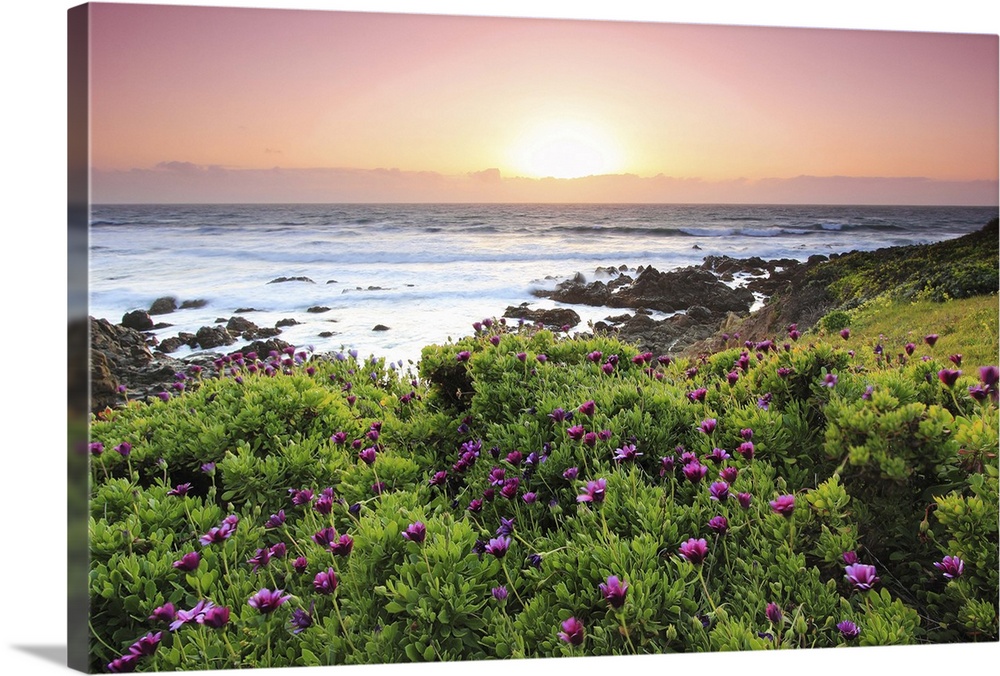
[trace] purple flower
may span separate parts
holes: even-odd
[[[749,441],[746,441],[739,445],[736,450],[742,456],[748,461],[753,459],[755,455],[755,447],[753,443]]]
[[[752,499],[752,495],[750,493],[742,492],[736,494],[737,501],[742,509],[746,510],[750,507]]]
[[[583,437],[582,442],[586,445],[590,447],[595,447],[598,439],[598,434],[594,432],[587,432]]]
[[[563,472],[563,477],[570,481],[574,481],[578,478],[579,471],[577,467],[570,467]]]
[[[541,363],[545,363],[548,359],[548,357],[544,354],[539,354],[536,356],[536,360]]]
[[[325,527],[314,534],[311,538],[314,542],[322,547],[327,548],[337,537],[337,531],[332,527]]]
[[[729,525],[727,518],[721,515],[717,515],[709,520],[707,526],[713,531],[720,535],[724,535],[728,530]]]
[[[271,550],[268,548],[258,548],[253,557],[247,560],[247,563],[252,566],[252,572],[256,572],[259,568],[267,565],[272,557]]]
[[[308,612],[300,608],[293,610],[290,622],[294,628],[292,633],[297,634],[312,626],[313,620],[312,614],[315,604],[313,601]]]
[[[727,374],[726,378],[729,385],[734,385],[739,379],[740,375],[738,371],[732,371]]]
[[[469,360],[472,354],[468,351],[460,351],[456,356],[456,360],[460,362],[465,362]]]
[[[675,459],[673,455],[661,457],[661,462],[660,477],[664,477],[670,474],[672,474],[675,468]]]
[[[525,503],[530,505],[535,503],[537,499],[537,494],[534,492],[526,492],[522,497],[522,499]]]
[[[148,633],[132,644],[129,649],[129,653],[138,657],[151,656],[159,645],[162,637],[162,631],[155,633]]]
[[[334,501],[332,495],[329,496],[323,495],[314,503],[313,507],[317,513],[324,515],[329,515],[332,511]]]
[[[221,607],[217,606],[207,610],[201,617],[198,622],[208,627],[218,629],[226,625],[230,619],[230,609],[227,607]]]
[[[224,519],[220,525],[211,529],[204,535],[199,540],[202,545],[218,544],[229,538],[234,532],[239,519],[234,515],[230,515]]]
[[[960,366],[963,358],[963,354],[953,354],[949,356],[949,360],[956,366]]]
[[[201,619],[205,613],[215,607],[213,602],[205,600],[199,600],[194,607],[189,610],[181,610],[176,613],[174,621],[169,626],[170,631],[175,631],[185,624],[193,621],[201,623]]]
[[[547,416],[555,422],[562,422],[568,419],[571,419],[572,414],[567,413],[563,408],[556,408]]]
[[[860,629],[853,621],[845,620],[838,623],[836,626],[840,633],[840,636],[845,640],[854,640],[860,633]]]
[[[758,399],[757,403],[758,407],[764,410],[769,410],[769,405],[772,399],[772,394],[768,392]]]
[[[686,479],[692,483],[697,483],[707,475],[708,467],[700,464],[697,460],[686,463],[682,470]]]
[[[979,402],[984,402],[989,395],[987,390],[982,386],[978,384],[968,387],[969,396]]]
[[[929,347],[933,348],[939,337],[938,334],[929,334],[924,337],[924,341]]]
[[[623,605],[626,599],[628,584],[620,581],[617,576],[609,576],[606,583],[599,584],[599,588],[601,593],[610,606],[617,609]]]
[[[958,378],[963,373],[959,370],[945,369],[941,369],[938,373],[938,378],[946,387],[951,388],[954,386]]]
[[[708,552],[707,540],[703,539],[698,539],[690,538],[678,548],[680,556],[695,565],[700,565],[707,556]]]
[[[773,624],[780,624],[783,618],[783,614],[780,608],[776,603],[769,602],[766,607],[765,614],[769,622]]]
[[[614,370],[614,365],[608,361],[607,363],[603,364],[601,368],[603,373],[606,375],[610,375]]]
[[[163,621],[172,622],[175,618],[177,612],[173,604],[168,602],[162,606],[157,607],[149,617],[150,620]]]
[[[489,473],[488,478],[491,486],[502,486],[505,482],[505,469],[500,467],[493,467]]]
[[[348,436],[346,432],[342,431],[338,431],[332,435],[330,439],[334,443],[339,445],[346,443]]]
[[[782,378],[785,378],[792,373],[792,369],[787,367],[779,367],[777,370],[777,375]]]
[[[183,483],[185,484],[180,484],[175,487],[166,494],[169,496],[177,496],[181,497],[186,495],[190,490],[192,486],[190,483]]]
[[[707,389],[703,388],[699,388],[687,393],[687,396],[691,402],[704,402],[707,394]]]
[[[956,556],[945,556],[942,561],[933,564],[946,578],[953,579],[960,577],[964,570],[964,563],[962,559]]]
[[[447,480],[448,475],[446,471],[443,470],[436,472],[428,482],[428,485],[433,486],[440,486],[445,484]]]
[[[334,593],[338,585],[338,580],[333,568],[329,568],[325,571],[320,571],[314,578],[313,585],[314,589],[319,593],[327,595]]]
[[[109,672],[114,673],[129,673],[135,670],[139,658],[138,654],[128,653],[117,658],[106,665]]]
[[[738,468],[732,466],[728,466],[721,469],[719,475],[720,479],[731,486],[735,481],[737,479],[739,472]]]
[[[871,589],[879,579],[876,574],[876,570],[875,566],[857,563],[846,566],[845,575],[846,579],[854,585],[856,589],[863,591]]]
[[[751,428],[743,428],[740,432],[740,437],[746,441],[750,441],[752,438],[754,433]]]
[[[123,442],[114,447],[114,450],[120,454],[123,458],[129,456],[131,452],[132,448],[131,444],[128,442]]]
[[[523,459],[523,454],[520,450],[516,450],[507,454],[506,458],[505,458],[507,462],[515,466],[519,465]]]
[[[795,499],[794,495],[781,495],[769,503],[772,509],[775,513],[785,517],[791,517],[794,511],[795,505]]]
[[[603,355],[601,351],[593,351],[586,356],[589,361],[596,362],[600,361]]]
[[[264,525],[265,529],[275,529],[281,527],[285,522],[286,517],[283,510],[279,510],[278,514],[272,514]]]
[[[300,506],[305,505],[311,502],[314,496],[313,491],[309,489],[289,489],[289,493],[292,498],[292,503],[296,506]]]
[[[287,546],[283,542],[279,542],[274,545],[270,548],[270,554],[272,558],[282,558],[286,555],[287,551]]]
[[[910,356],[915,352],[916,346],[913,342],[905,344],[904,349],[907,355]],[[876,351],[877,354],[881,354],[881,345],[878,345]]]
[[[584,625],[573,616],[561,623],[562,631],[558,633],[558,637],[562,640],[574,646],[578,646],[582,644],[584,639]]]
[[[104,452],[104,447],[103,443],[98,441],[99,442],[90,442],[89,446],[90,455],[99,456]]]
[[[633,444],[627,444],[616,450],[614,458],[617,462],[630,461],[642,456],[644,454],[636,452],[636,446]]]
[[[380,495],[386,490],[386,486],[385,482],[380,481],[375,483],[371,486],[372,493],[375,495]]]
[[[507,536],[513,534],[515,527],[515,518],[507,519],[500,517],[500,521],[501,523],[496,532],[496,535],[501,536]]]
[[[710,499],[714,501],[724,501],[728,499],[729,495],[729,484],[720,480],[719,482],[714,482],[709,486]]]
[[[358,456],[365,464],[370,466],[373,465],[376,459],[376,449],[373,447],[368,447],[359,452]]]
[[[838,380],[838,375],[830,373],[824,377],[823,383],[825,387],[832,388],[837,384]]]
[[[345,557],[349,556],[352,550],[354,542],[352,537],[346,533],[339,536],[336,542],[331,541],[328,546],[329,551],[336,556],[341,556]]]
[[[408,540],[419,544],[425,541],[426,533],[426,528],[424,524],[418,521],[411,524],[401,533],[403,537]]]
[[[491,593],[494,599],[498,601],[503,601],[507,599],[508,595],[508,591],[506,586],[501,585],[501,586],[492,588]]]
[[[716,463],[716,464],[720,464],[731,457],[728,452],[723,449],[719,448],[713,448],[710,454],[706,455],[706,459]]]
[[[272,612],[285,603],[292,595],[283,595],[283,590],[279,589],[273,590],[262,588],[255,594],[248,599],[248,605],[255,608],[260,612],[266,614]]]
[[[601,503],[605,500],[606,483],[606,479],[602,478],[593,481],[589,481],[586,486],[583,494],[577,496],[577,502],[585,502],[597,504]]]
[[[595,402],[593,400],[589,400],[578,407],[578,411],[582,414],[589,416],[593,416],[595,412],[596,406]]]
[[[498,558],[503,558],[508,551],[511,541],[510,537],[498,537],[490,540],[486,546],[484,551]]]
[[[844,340],[848,340],[850,336],[850,330],[849,328],[845,328],[840,331],[841,336]]]
[[[706,434],[711,434],[716,429],[717,425],[717,420],[713,418],[703,420],[699,427],[700,431]]]
[[[518,477],[508,478],[500,490],[500,495],[506,499],[512,500],[517,496],[520,480]]]
[[[995,389],[1000,379],[1000,368],[991,365],[989,366],[984,366],[979,369],[980,377],[981,382],[985,385],[987,389]]]
[[[191,572],[197,569],[200,563],[200,554],[197,552],[190,552],[183,555],[180,560],[173,562],[173,568],[186,572]]]
[[[305,572],[308,566],[308,560],[303,556],[299,556],[294,560],[292,565],[294,570],[299,574],[301,574]]]
[[[578,441],[584,437],[585,431],[582,425],[575,425],[566,429],[566,433],[569,438]]]
[[[611,438],[612,434],[611,430],[605,429],[597,432],[597,438],[603,441],[607,441]]]
[[[864,400],[870,400],[872,394],[874,390],[874,386],[868,385],[865,390],[861,397]]]

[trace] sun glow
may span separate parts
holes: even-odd
[[[533,178],[577,178],[586,176],[616,173],[621,171],[621,153],[616,142],[606,133],[594,126],[576,122],[554,122],[535,128],[523,137],[512,153],[512,164],[517,172]]]

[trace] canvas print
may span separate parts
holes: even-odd
[[[69,332],[87,353],[71,365],[70,384],[85,402],[76,428],[87,441],[69,460],[82,483],[71,495],[71,581],[71,662],[86,672],[139,672],[640,654],[703,653],[993,642],[998,641],[998,36],[94,3],[70,10],[70,245],[78,250]]]

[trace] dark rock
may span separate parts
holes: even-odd
[[[237,342],[226,329],[222,327],[210,327],[206,326],[201,328],[197,331],[195,340],[200,347],[204,349],[210,349],[231,344]]]
[[[143,310],[136,310],[127,313],[122,317],[121,326],[138,331],[144,331],[152,329],[154,324],[148,313]]]
[[[276,321],[276,327],[279,328],[298,325],[300,323],[293,318],[287,318]]]
[[[815,254],[810,256],[807,260],[807,265],[811,266],[827,260],[826,256],[819,254]]]
[[[367,287],[368,292],[369,291],[374,291],[389,290],[391,289],[386,289],[382,287],[378,286],[371,286]]]
[[[233,316],[228,321],[226,325],[226,330],[232,335],[240,335],[248,340],[255,338],[260,330],[256,324],[242,317]]]
[[[163,322],[157,322],[152,328],[152,330],[161,330],[166,328],[170,328],[174,325],[169,323]]]
[[[256,353],[261,360],[265,359],[269,356],[271,352],[281,353],[285,348],[290,347],[290,343],[276,338],[272,338],[265,340],[257,340],[238,350],[244,354],[252,352]]]
[[[121,326],[116,326],[105,320],[90,317],[91,410],[95,412],[124,403],[125,399],[117,390],[119,385],[126,385],[128,399],[142,399],[149,395],[165,390],[173,381],[174,374],[185,367],[185,363],[167,356],[154,356],[146,344],[144,336],[136,330]]]
[[[269,284],[291,282],[299,282],[316,283],[309,278],[304,276],[290,277],[286,277],[282,276],[271,280],[267,283]]]
[[[627,313],[619,315],[606,317],[606,321],[613,324],[617,324],[625,322],[632,319],[632,315]]]
[[[520,306],[508,306],[502,316],[509,318],[522,319],[533,322],[539,322],[549,328],[560,328],[564,326],[576,326],[580,321],[579,315],[574,311],[568,308],[540,309],[529,309],[525,303]]]
[[[711,321],[713,314],[709,309],[702,306],[693,306],[687,309],[687,316],[696,321],[701,322]]]
[[[237,308],[233,313],[240,314],[254,312],[256,312],[261,311],[255,308],[250,307],[248,308]]]
[[[331,331],[324,331],[317,334],[322,338],[328,338],[333,336],[337,334],[336,333]]]
[[[340,283],[336,280],[331,280],[333,279],[326,281],[326,284],[333,284]]]
[[[204,307],[208,304],[208,301],[204,299],[195,299],[193,300],[186,300],[181,303],[180,309],[198,309]]]
[[[321,313],[329,312],[331,308],[324,306],[313,306],[309,308],[308,307],[307,312],[316,314]]]
[[[374,327],[373,327],[372,331],[387,331],[391,328],[382,324],[378,324]]]
[[[187,344],[187,341],[180,336],[173,337],[170,337],[162,340],[157,347],[157,351],[164,353],[171,353],[175,351],[180,347]]]
[[[149,314],[152,315],[166,314],[171,313],[177,309],[177,300],[173,297],[162,297],[155,300],[149,309]]]
[[[217,317],[214,321],[214,323],[219,324],[223,324],[228,322],[227,318],[221,317]]]
[[[274,327],[263,327],[258,329],[252,337],[244,333],[242,337],[246,340],[252,340],[256,338],[265,339],[274,337],[281,334],[281,329]]]

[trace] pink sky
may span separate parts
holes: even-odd
[[[92,6],[92,156],[95,201],[422,201],[789,201],[996,204],[998,169],[998,36],[689,25],[97,4]]]

